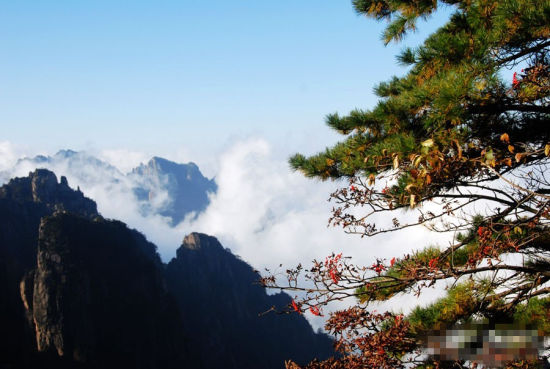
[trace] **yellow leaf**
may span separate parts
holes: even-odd
[[[546,144],[545,148],[545,152],[544,150],[546,156],[550,156],[550,144]]]
[[[416,204],[415,199],[416,196],[415,195],[411,195],[410,198],[410,207],[413,208],[414,208]]]
[[[333,166],[335,163],[335,161],[329,158],[327,158],[326,161],[326,165],[329,166]]]
[[[433,146],[434,142],[433,139],[429,139],[424,141],[420,144],[425,147],[429,147]]]
[[[509,143],[509,135],[506,133],[505,133],[500,136],[500,140],[505,143]]]
[[[453,140],[452,142],[454,145],[456,149],[458,158],[462,158],[462,150],[461,146],[457,140]]]
[[[518,152],[515,156],[515,160],[518,162],[520,162],[523,157],[523,154],[519,153]]]
[[[422,158],[423,157],[419,156],[415,158],[413,162],[413,166],[416,168],[418,167]]]
[[[486,81],[484,80],[480,81],[479,81],[475,83],[475,87],[480,91],[482,91],[486,86]]]
[[[508,145],[508,148],[509,152],[513,153],[515,150],[514,146],[510,145]]]
[[[399,157],[396,155],[393,160],[393,169],[397,169],[399,166]]]
[[[519,226],[515,226],[517,227],[514,227],[514,233],[518,234],[522,234],[523,232],[523,231]]]
[[[375,175],[371,173],[369,176],[368,181],[368,185],[374,185],[375,181]]]
[[[495,158],[494,153],[491,147],[485,154],[485,158],[488,160],[493,160]]]

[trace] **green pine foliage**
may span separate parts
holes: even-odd
[[[348,233],[371,236],[422,224],[435,231],[453,234],[453,244],[448,247],[413,247],[421,250],[369,269],[378,273],[363,280],[363,285],[352,293],[363,303],[387,300],[399,293],[411,293],[434,285],[437,280],[455,281],[447,296],[429,306],[415,309],[405,318],[410,327],[407,337],[417,337],[436,326],[471,320],[506,321],[534,325],[547,335],[549,328],[550,286],[550,180],[547,176],[550,162],[550,0],[442,0],[353,0],[355,10],[366,17],[390,22],[382,36],[383,43],[398,42],[443,5],[455,10],[447,23],[427,38],[420,47],[404,49],[397,57],[397,63],[408,67],[406,74],[378,84],[373,88],[380,101],[371,109],[355,110],[346,115],[335,113],[326,116],[326,124],[344,137],[341,142],[309,158],[298,153],[290,159],[290,166],[307,176],[328,180],[344,179],[350,182],[330,196],[336,204],[330,222],[344,228]],[[418,222],[404,222],[395,215],[400,209],[418,212]],[[372,214],[391,213],[392,224],[382,226],[370,221]],[[330,274],[334,283],[346,278],[346,273],[333,269]],[[362,217],[348,209],[365,211]],[[416,363],[416,367],[426,367],[426,363]],[[346,280],[357,282],[351,274]],[[533,362],[524,367],[537,367]]]
[[[526,326],[536,327],[540,330],[541,334],[547,337],[550,336],[550,296],[545,298],[534,298],[529,300],[527,304],[519,305],[514,313],[514,320]]]
[[[431,330],[442,329],[448,327],[448,322],[457,322],[463,319],[469,318],[475,309],[476,304],[479,304],[479,300],[474,291],[475,286],[472,280],[458,285],[448,291],[447,296],[426,307],[417,307],[408,315],[407,319],[411,325],[411,334],[416,335],[422,335]]]

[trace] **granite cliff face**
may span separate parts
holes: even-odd
[[[35,327],[37,348],[41,352],[54,352],[58,355],[95,368],[172,368],[191,367],[182,330],[180,315],[164,284],[161,264],[154,246],[140,234],[127,228],[123,223],[98,218],[92,221],[65,213],[43,218],[40,225],[37,264],[34,274],[32,304],[29,309]]]
[[[46,170],[36,170],[27,177],[14,179],[0,189],[0,284],[2,291],[2,298],[0,298],[0,325],[2,329],[0,336],[0,367],[6,366],[10,363],[17,362],[22,366],[29,364],[36,347],[32,329],[29,325],[27,313],[21,297],[20,289],[27,292],[29,275],[35,267],[38,241],[38,231],[41,218],[57,212],[69,211],[84,217],[92,218],[98,216],[95,203],[80,192],[71,190],[65,178],[61,177],[61,182],[57,184],[57,179],[53,173]]]
[[[315,334],[302,316],[257,315],[275,305],[286,305],[290,300],[286,294],[269,296],[255,282],[259,276],[245,263],[223,248],[215,238],[206,235],[194,233],[186,237],[175,258],[167,265],[162,263],[153,244],[137,231],[129,229],[124,223],[102,218],[97,212],[95,203],[80,192],[70,189],[65,178],[58,182],[54,174],[46,170],[36,170],[27,177],[14,179],[0,189],[0,287],[4,294],[0,300],[0,368],[137,368],[141,369],[180,368],[282,368],[284,360],[308,361],[314,357],[327,357],[331,351],[331,342],[326,336]]]
[[[270,296],[266,294],[265,289],[258,285],[259,275],[246,263],[224,248],[216,238],[201,233],[193,233],[185,237],[182,245],[177,251],[177,256],[167,265],[166,274],[169,289],[176,298],[184,316],[193,316],[185,330],[195,337],[193,350],[199,353],[206,368],[283,368],[285,360],[292,358],[296,361],[306,363],[315,358],[327,358],[332,352],[332,342],[327,335],[315,334],[304,317],[297,315],[260,314],[275,306],[281,307],[290,303],[290,297],[282,293]]]

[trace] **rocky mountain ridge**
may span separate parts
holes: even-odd
[[[27,177],[14,179],[0,189],[0,286],[4,292],[4,298],[0,300],[0,325],[4,328],[0,340],[0,368],[79,368],[240,368],[282,368],[285,358],[308,361],[314,357],[327,357],[331,351],[331,341],[324,335],[315,334],[305,319],[296,315],[291,318],[279,316],[258,317],[258,313],[266,310],[273,305],[286,305],[291,299],[286,295],[268,296],[262,288],[253,284],[259,277],[250,266],[230,253],[214,237],[195,233],[188,235],[172,261],[166,265],[161,262],[154,245],[147,241],[143,235],[121,222],[103,219],[98,213],[94,202],[78,191],[73,191],[63,177],[58,184],[55,174],[46,170],[36,170]]]
[[[215,193],[217,189],[214,179],[208,179],[204,177],[195,163],[180,164],[158,157],[153,157],[147,164],[143,164],[133,169],[129,176],[137,179],[137,181],[143,184],[133,190],[139,200],[146,201],[152,203],[158,195],[156,191],[160,188],[169,196],[165,206],[161,206],[157,211],[160,215],[168,217],[173,225],[180,223],[188,214],[195,213],[195,215],[205,210],[210,201],[208,197],[208,193]]]
[[[171,226],[178,225],[186,216],[204,211],[210,202],[209,194],[217,192],[215,180],[204,177],[197,165],[192,162],[185,164],[176,163],[159,157],[154,157],[134,168],[128,173],[123,173],[113,166],[85,152],[79,152],[71,150],[61,150],[51,156],[40,155],[30,158],[19,159],[13,168],[6,172],[0,173],[0,181],[13,177],[14,173],[24,175],[36,169],[48,169],[69,179],[74,183],[79,183],[84,190],[102,187],[112,190],[119,189],[120,192],[128,192],[134,196],[137,203],[139,212],[144,216],[155,215],[160,215],[168,218]]]

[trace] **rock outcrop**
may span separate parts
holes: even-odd
[[[98,215],[96,203],[93,200],[86,198],[80,190],[74,191],[69,187],[67,179],[62,176],[59,183],[55,174],[47,169],[37,169],[33,172],[29,173],[28,177],[12,179],[8,184],[0,188],[0,200],[6,203],[10,201],[20,206],[27,207],[31,204],[35,204],[45,212],[64,211],[79,214],[83,216],[92,217]]]
[[[98,216],[96,205],[93,201],[85,197],[81,192],[71,190],[64,177],[59,184],[54,173],[40,168],[24,178],[16,178],[0,188],[0,286],[2,293],[0,300],[0,326],[2,330],[0,337],[0,367],[10,367],[15,361],[21,368],[30,365],[36,348],[33,329],[28,323],[29,317],[25,304],[29,305],[28,292],[33,285],[28,283],[29,275],[36,266],[39,224],[42,217],[51,215],[55,212],[70,212],[90,219]],[[26,298],[22,299],[22,292]]]

